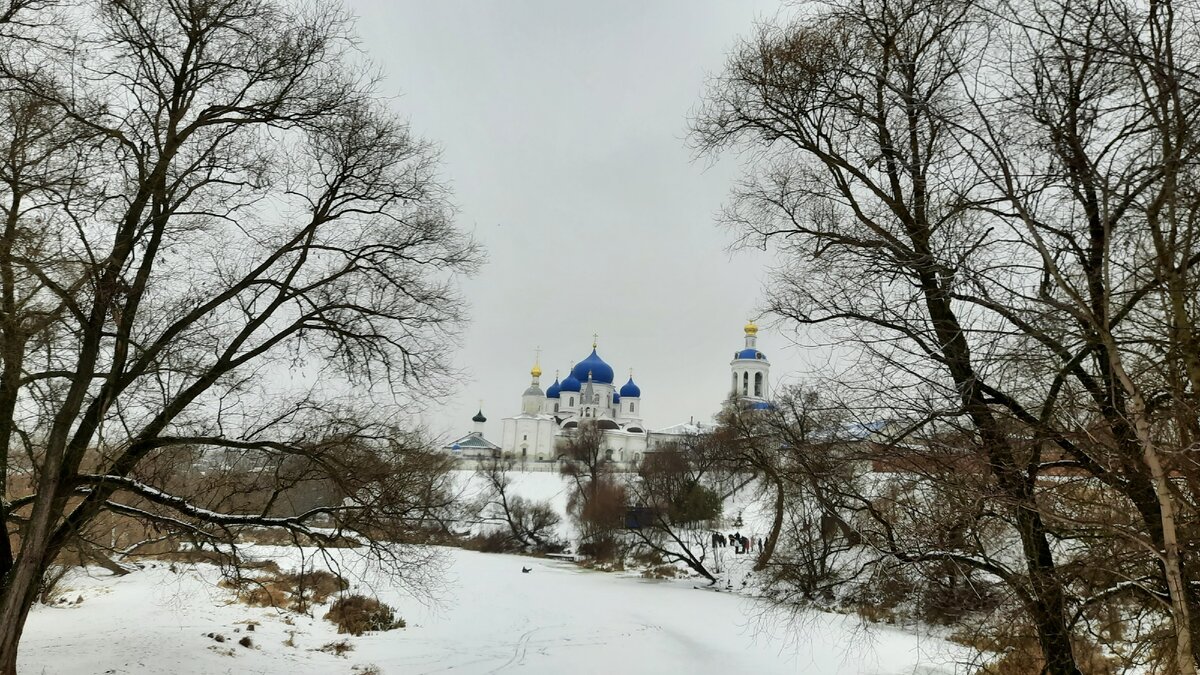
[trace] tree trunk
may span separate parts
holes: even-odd
[[[754,571],[762,571],[767,567],[774,553],[783,524],[785,505],[785,495],[783,481],[777,476],[773,476],[776,492],[772,525],[769,533],[763,544],[762,550],[753,568]]]
[[[1146,412],[1145,401],[1110,344],[1110,359],[1115,374],[1129,395],[1129,405],[1135,432],[1142,447],[1143,459],[1150,472],[1159,506],[1162,536],[1160,555],[1167,585],[1176,639],[1176,666],[1180,675],[1197,675],[1197,665],[1193,635],[1193,620],[1189,599],[1191,595],[1185,574],[1176,521],[1176,510],[1167,474],[1160,460]]]
[[[22,541],[21,551],[10,573],[4,580],[0,595],[0,675],[16,675],[17,658],[19,643],[29,611],[36,598],[42,575],[42,556],[30,555],[31,551],[45,548],[49,528],[44,528],[38,538],[27,538]]]
[[[977,431],[998,486],[1013,505],[1016,528],[1020,538],[1032,593],[1027,608],[1037,633],[1048,675],[1082,675],[1075,662],[1067,620],[1064,593],[1034,492],[1035,477],[1027,474],[1018,464],[1010,440],[1000,427],[981,390],[969,345],[946,292],[939,281],[936,271],[930,267],[918,268],[928,312],[948,370],[958,390],[963,408]],[[933,259],[923,236],[913,239],[918,252]]]

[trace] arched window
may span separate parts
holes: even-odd
[[[629,404],[629,412],[634,412],[634,404],[635,403],[631,402]]]
[[[731,391],[736,393],[738,387],[738,383],[737,381],[738,379],[736,371],[732,375],[732,386]]]
[[[611,461],[613,457],[613,450],[608,448],[605,452],[605,454],[606,460]]]
[[[743,396],[749,395],[749,372],[743,372],[742,393]]]
[[[555,403],[554,406],[554,412],[557,413],[559,412],[559,403]]]
[[[754,389],[756,397],[763,397],[763,374],[760,372],[755,374],[755,385]]]
[[[575,403],[574,397],[572,396],[570,397],[569,398],[569,404],[568,402],[569,407],[574,407]]]

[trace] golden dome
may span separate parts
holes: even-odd
[[[533,378],[539,378],[542,373],[540,366],[540,350],[541,352],[540,346],[535,349],[535,362],[532,367],[530,373]]]
[[[747,324],[744,326],[744,330],[747,335],[755,335],[758,331],[758,327],[753,320],[749,320]]]

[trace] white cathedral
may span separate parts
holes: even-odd
[[[594,422],[602,432],[602,446],[608,460],[624,465],[632,464],[661,444],[704,430],[708,425],[691,421],[656,430],[646,428],[642,416],[642,392],[630,373],[628,380],[618,387],[614,381],[614,369],[597,354],[597,345],[594,340],[591,353],[573,366],[565,378],[557,378],[544,392],[540,385],[541,369],[537,361],[530,370],[531,382],[521,396],[521,412],[502,420],[502,432],[499,446],[483,437],[483,426],[486,421],[481,409],[474,417],[475,431],[444,447],[465,460],[476,460],[495,455],[509,456],[523,463],[554,463],[560,460],[560,443],[584,422]],[[735,353],[731,362],[732,392],[754,408],[768,408],[770,362],[756,346],[758,327],[752,320],[744,328],[744,347]]]

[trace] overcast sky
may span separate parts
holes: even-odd
[[[454,397],[428,411],[426,421],[434,431],[448,435],[465,433],[481,398],[490,439],[499,439],[501,418],[518,412],[521,392],[527,387],[535,347],[542,347],[543,388],[589,353],[593,333],[599,333],[599,352],[623,381],[630,367],[643,392],[643,412],[651,428],[713,416],[727,392],[730,358],[743,342],[742,325],[759,308],[770,259],[764,253],[727,253],[731,237],[714,219],[740,169],[734,157],[715,165],[694,159],[685,141],[688,113],[699,103],[707,77],[719,72],[735,40],[778,11],[780,0],[627,0],[619,1],[349,0],[366,53],[386,71],[385,93],[398,95],[394,106],[411,120],[414,131],[442,146],[445,176],[454,190],[460,223],[486,247],[489,263],[464,286],[472,317],[455,360],[466,373]],[[765,329],[758,344],[771,360],[773,383],[806,370],[822,357],[790,347],[785,335]]]

